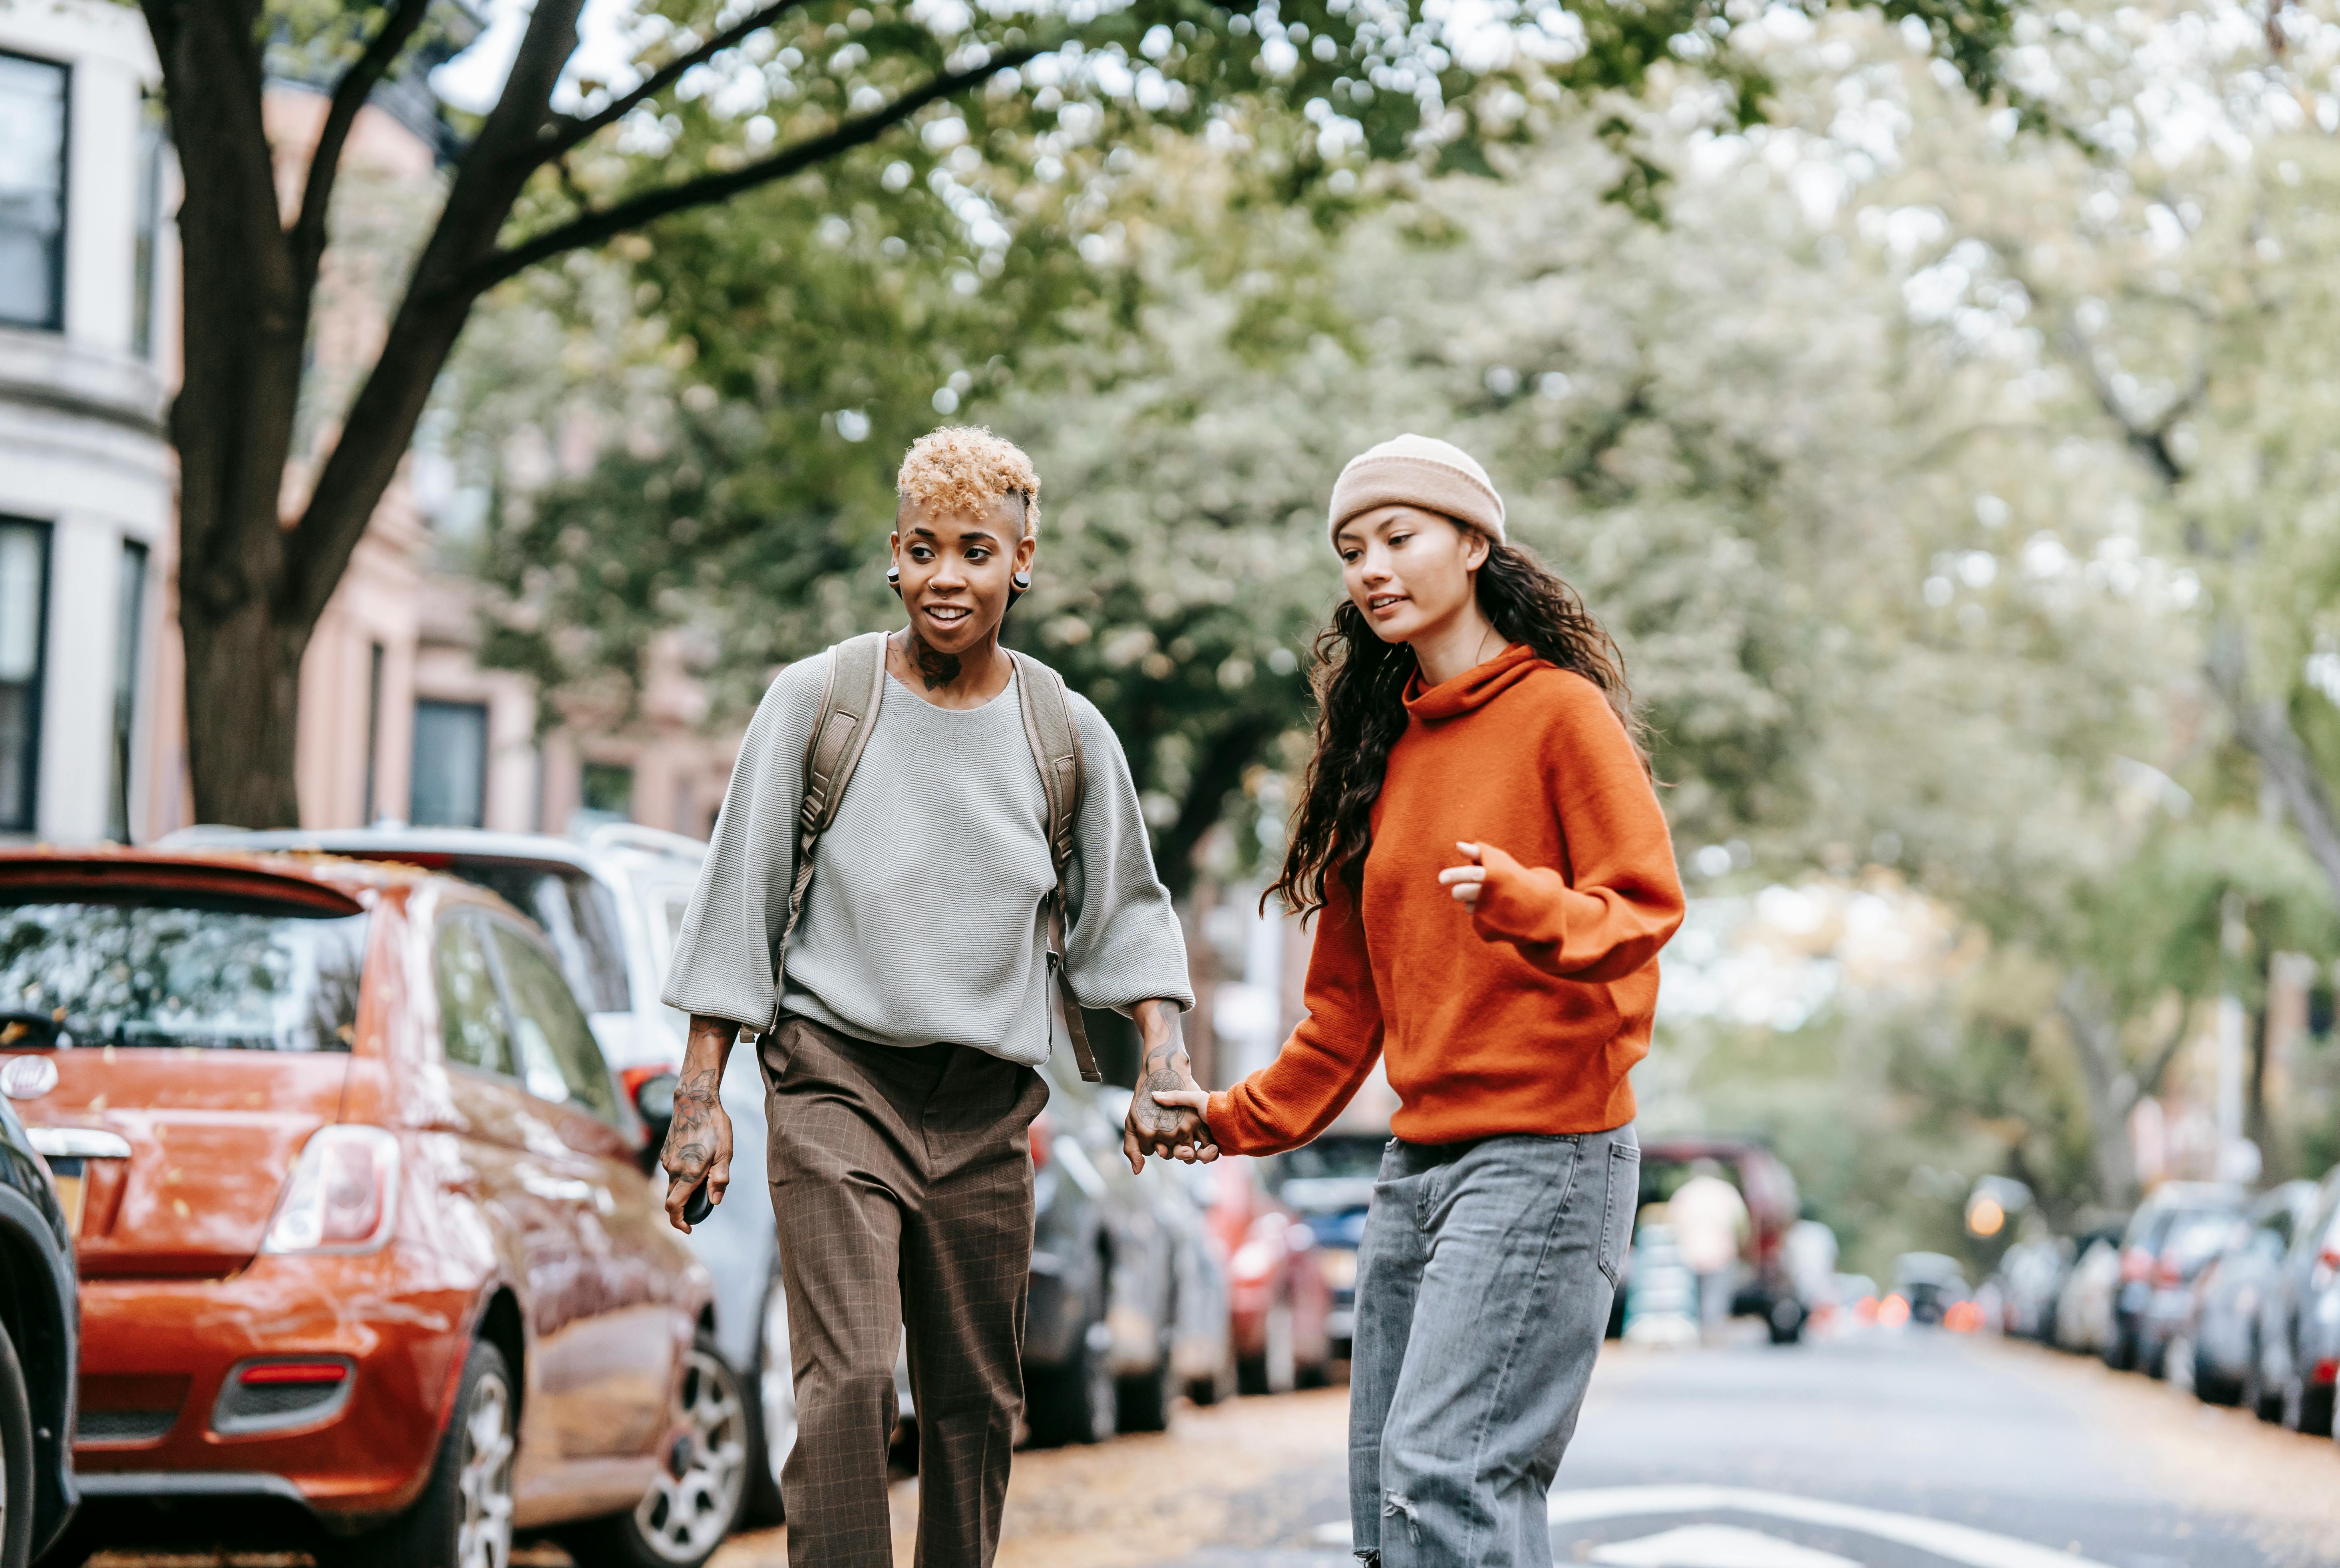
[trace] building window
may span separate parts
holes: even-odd
[[[487,751],[488,711],[485,704],[424,700],[416,702],[410,819],[415,826],[482,827]]]
[[[68,72],[64,65],[0,53],[0,323],[54,331],[62,329]]]
[[[139,186],[134,234],[133,349],[141,359],[153,356],[159,239],[162,222],[163,181],[167,139],[159,103],[150,98],[144,104],[139,135]]]
[[[31,832],[35,827],[35,789],[39,759],[49,536],[45,524],[0,519],[0,830]]]
[[[134,723],[148,549],[142,543],[124,541],[118,581],[112,747],[112,786],[110,794],[108,836],[116,842],[131,841],[131,794]]]
[[[589,761],[583,764],[580,794],[581,809],[596,822],[630,820],[635,770],[629,765]]]

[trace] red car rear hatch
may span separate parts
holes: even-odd
[[[338,1116],[350,1062],[365,929],[363,905],[338,887],[257,865],[124,857],[0,857],[0,1056],[37,1056],[55,1067],[55,1087],[15,1103],[27,1126],[112,1136],[50,1140],[93,1152],[82,1160],[77,1250],[84,1276],[227,1275],[257,1255],[293,1163],[312,1132]]]

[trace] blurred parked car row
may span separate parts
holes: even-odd
[[[2295,1180],[2255,1193],[2226,1184],[2170,1182],[2155,1188],[2132,1215],[2103,1217],[2070,1236],[2035,1234],[2008,1249],[1990,1282],[2004,1333],[2102,1357],[2108,1365],[2158,1376],[2211,1404],[2244,1406],[2292,1430],[2335,1437],[2335,1374],[2340,1373],[2340,1167],[2317,1181]]]
[[[502,1568],[516,1536],[558,1540],[582,1564],[696,1568],[735,1526],[783,1514],[778,1477],[797,1430],[775,1232],[761,1188],[765,1107],[752,1049],[736,1049],[722,1095],[737,1127],[733,1200],[686,1239],[665,1224],[656,1163],[687,1024],[656,1000],[703,847],[624,825],[583,840],[399,828],[316,835],[193,830],[158,849],[0,853],[0,1568],[74,1563],[109,1545],[295,1547],[329,1563]],[[1126,1096],[1049,1067],[1050,1103],[1032,1139],[1038,1206],[1026,1350],[1029,1440],[1045,1445],[1161,1428],[1174,1403],[1322,1382],[1346,1347],[1358,1234],[1381,1140],[1330,1141],[1281,1159],[1128,1170],[1118,1151]]]

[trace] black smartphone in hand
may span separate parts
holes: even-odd
[[[709,1184],[703,1179],[691,1189],[685,1201],[682,1214],[686,1223],[695,1226],[704,1222],[712,1213],[714,1204]]]

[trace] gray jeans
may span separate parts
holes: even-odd
[[[1362,1562],[1397,1568],[1549,1568],[1551,1553],[1546,1494],[1574,1426],[1602,1340],[1638,1199],[1640,1151],[1631,1125],[1607,1132],[1554,1136],[1509,1136],[1434,1146],[1391,1140],[1382,1162],[1360,1250],[1351,1397],[1350,1483],[1353,1548]]]

